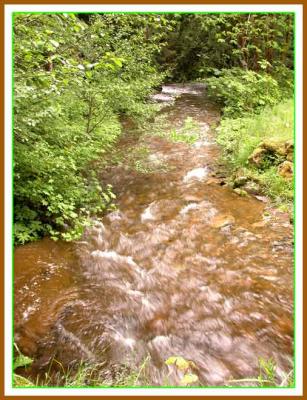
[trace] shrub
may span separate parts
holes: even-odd
[[[208,89],[208,96],[221,104],[223,108],[223,112],[226,117],[236,117],[248,112],[258,111],[265,106],[273,106],[281,100],[282,93],[277,81],[270,75],[266,73],[258,73],[254,71],[237,68],[232,69],[222,69],[218,77],[212,77],[207,79]]]
[[[56,239],[72,240],[80,237],[91,216],[106,211],[115,197],[110,186],[99,181],[98,172],[107,163],[105,155],[114,145],[121,132],[119,117],[123,114],[135,119],[136,123],[141,124],[155,113],[157,107],[146,102],[152,88],[161,82],[163,75],[157,72],[154,56],[160,50],[155,41],[160,40],[160,21],[154,15],[150,21],[143,15],[134,16],[105,14],[90,15],[86,22],[74,14],[18,14],[14,15],[14,215],[16,243],[25,243],[47,234]],[[150,25],[152,35],[146,39],[145,34]]]

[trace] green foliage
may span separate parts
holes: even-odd
[[[108,378],[105,376],[104,363],[100,364],[90,364],[82,361],[77,365],[66,368],[58,361],[53,359],[52,364],[56,365],[59,370],[51,372],[51,366],[49,366],[49,370],[34,383],[20,375],[14,374],[14,387],[29,387],[33,386],[74,388],[79,387],[136,387],[147,383],[147,379],[146,370],[150,357],[146,356],[138,367],[131,368],[126,365],[118,366],[118,371]]]
[[[162,53],[162,60],[169,65],[176,80],[187,80],[203,78],[222,69],[238,67],[256,71],[264,70],[270,74],[277,66],[281,64],[288,68],[293,69],[293,37],[294,13],[288,13],[281,14],[277,13],[254,14],[250,13],[234,13],[230,14],[220,13],[212,14],[179,14],[173,16],[174,26],[173,32],[169,36],[168,42]]]
[[[273,107],[264,108],[260,113],[233,119],[229,118],[223,118],[220,125],[217,129],[217,142],[221,145],[223,152],[223,157],[234,172],[240,170],[241,175],[246,176],[255,181],[259,182],[265,193],[279,202],[291,202],[293,199],[293,188],[294,184],[293,180],[287,180],[280,176],[275,165],[271,162],[259,169],[254,168],[249,164],[248,159],[254,150],[258,147],[260,143],[268,140],[274,143],[283,143],[289,140],[293,139],[294,125],[294,104],[292,99],[281,102]]]
[[[20,375],[14,373],[13,378],[13,387],[34,387],[35,385],[33,382],[26,378]]]
[[[283,93],[280,88],[277,81],[270,75],[266,73],[259,73],[249,70],[237,68],[221,70],[218,77],[212,77],[207,80],[208,86],[208,95],[222,105],[224,115],[227,117],[231,116],[236,117],[248,112],[256,112],[265,106],[273,106],[281,100]]]
[[[47,234],[56,239],[72,240],[78,238],[89,221],[89,216],[106,211],[115,197],[110,186],[101,183],[98,178],[99,170],[104,167],[106,154],[111,150],[121,132],[120,116],[124,114],[135,119],[140,125],[156,112],[157,106],[145,102],[152,88],[161,83],[162,75],[156,71],[155,56],[160,50],[158,44],[167,30],[161,28],[166,24],[155,16],[148,18],[142,15],[135,16],[106,14],[90,15],[87,22],[73,14],[17,14],[14,18],[14,151],[14,169],[15,235],[16,244],[28,242]]]
[[[216,129],[217,133],[217,141],[222,147],[224,155],[233,168],[237,168],[247,166],[248,158],[256,147],[263,141],[267,139],[277,142],[283,142],[293,138],[294,126],[294,101],[290,99],[281,102],[273,107],[268,107],[262,110],[260,114],[246,115],[240,118],[223,118],[220,123],[219,127]]]
[[[24,367],[29,365],[32,364],[33,361],[34,360],[29,357],[25,356],[21,354],[19,355],[18,355],[14,362],[14,370],[20,367]]]
[[[276,370],[276,364],[274,360],[270,359],[266,360],[260,357],[259,362],[259,373],[258,377],[259,385],[260,387],[264,387],[267,386],[267,383],[275,384]]]
[[[197,375],[191,372],[195,369],[196,369],[196,365],[191,361],[186,360],[184,357],[180,356],[171,356],[164,362],[168,366],[175,366],[176,369],[184,374],[181,380],[180,381],[180,385],[183,386],[188,386],[197,383],[199,379]],[[169,376],[168,374],[167,378],[170,376],[171,372],[170,370]]]
[[[294,183],[293,179],[287,180],[280,176],[276,167],[272,166],[267,169],[261,173],[255,170],[253,175],[254,179],[258,180],[262,187],[263,187],[264,193],[274,199],[279,203],[286,203],[293,202],[294,196]]]
[[[14,343],[14,346],[17,352],[17,357],[14,358],[13,371],[13,386],[16,387],[33,387],[34,385],[31,381],[24,377],[20,375],[15,373],[16,368],[25,368],[33,363],[33,359],[22,354],[18,347],[16,343]]]
[[[66,387],[70,388],[83,387],[135,387],[139,386],[150,385],[147,374],[148,364],[150,360],[150,356],[146,356],[138,367],[133,368],[123,365],[112,378],[108,379],[104,376],[103,368],[104,364],[89,364],[81,361],[77,366],[66,368],[59,362],[55,360],[52,361],[60,368],[58,372],[50,373],[50,367],[48,372],[34,383],[28,379],[20,375],[14,374],[13,387],[33,387],[37,386],[50,387]],[[242,384],[256,385],[258,387],[294,387],[294,377],[293,370],[283,374],[282,380],[278,379],[276,375],[276,371],[277,365],[273,359],[267,359],[259,358],[259,372],[257,377],[246,378],[242,379],[233,379],[226,382],[226,386],[230,387]],[[180,383],[181,386],[191,386],[197,384],[200,380],[193,370],[198,369],[194,363],[180,356],[173,356],[168,358],[164,363],[168,366],[174,366],[183,376]],[[172,371],[165,377],[165,381],[168,386],[170,385],[168,379]]]

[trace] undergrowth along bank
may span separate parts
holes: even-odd
[[[294,194],[294,122],[293,75],[288,69],[278,79],[271,74],[240,70],[236,69],[224,71],[220,76],[207,79],[209,97],[216,100],[221,106],[222,112],[222,118],[220,124],[216,129],[218,143],[222,149],[222,157],[231,175],[228,179],[228,183],[242,195],[253,194],[262,194],[270,196],[276,204],[285,210],[292,211]]]
[[[15,372],[13,374],[13,386],[18,388],[25,387],[49,387],[80,388],[99,387],[103,388],[110,387],[152,387],[149,370],[151,357],[148,354],[137,367],[132,368],[125,365],[118,366],[116,372],[105,374],[104,363],[98,364],[93,364],[82,361],[73,367],[65,368],[60,362],[53,360],[48,371],[43,375],[37,378],[35,382]],[[277,363],[272,359],[264,359],[260,357],[258,360],[258,376],[239,378],[232,378],[224,382],[220,387],[293,387],[294,383],[293,369],[286,373],[281,373],[277,374]],[[198,373],[198,369],[194,362],[181,356],[172,356],[165,360],[163,370],[164,375],[162,387],[176,387],[206,387],[205,382],[201,382]],[[17,348],[19,352],[14,364],[14,370],[21,369],[23,375],[34,360],[24,355]],[[56,364],[58,371],[51,371],[52,364]]]

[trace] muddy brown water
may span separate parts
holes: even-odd
[[[143,140],[150,150],[151,161],[158,163],[162,160],[170,168],[156,173],[144,174],[118,167],[111,168],[103,178],[112,183],[117,194],[118,210],[95,222],[80,241],[73,243],[53,242],[48,238],[16,248],[14,268],[15,340],[21,350],[35,359],[30,375],[43,374],[53,358],[67,367],[82,360],[101,364],[107,379],[112,379],[112,372],[116,366],[125,365],[135,369],[148,356],[146,385],[163,385],[169,373],[168,384],[177,385],[181,376],[163,363],[170,356],[181,356],[195,363],[200,385],[226,385],[228,380],[257,376],[259,356],[276,360],[279,379],[292,368],[293,348],[293,234],[287,216],[275,210],[266,203],[254,197],[241,197],[215,179],[219,152],[210,126],[219,120],[218,111],[207,101],[200,85],[168,85],[157,99],[166,102],[177,96],[175,103],[163,109],[172,126],[181,126],[187,117],[191,117],[201,125],[201,138],[193,145],[169,142],[163,138],[149,135]],[[129,139],[123,144],[129,152]],[[270,213],[264,213],[269,206]]]

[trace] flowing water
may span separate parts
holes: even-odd
[[[139,366],[148,354],[147,385],[163,385],[169,368],[164,363],[169,356],[181,356],[195,363],[200,385],[225,385],[227,380],[258,376],[258,357],[268,358],[273,357],[277,364],[278,377],[292,368],[293,350],[293,243],[292,229],[286,215],[273,209],[261,198],[239,196],[221,182],[217,173],[219,152],[210,125],[218,123],[219,113],[205,98],[202,87],[198,85],[168,85],[155,99],[166,102],[177,99],[164,109],[170,123],[178,128],[187,117],[192,117],[201,127],[200,139],[192,145],[168,142],[165,138],[148,135],[144,140],[150,151],[151,160],[166,163],[169,169],[148,174],[128,170],[119,166],[110,168],[103,178],[112,183],[117,196],[118,210],[95,222],[95,226],[88,230],[81,241],[71,244],[52,241],[46,238],[38,242],[18,247],[15,252],[15,340],[23,352],[35,358],[32,374],[44,373],[53,358],[68,366],[81,360],[102,364],[107,378],[118,365]],[[172,385],[179,384],[180,375],[172,371],[167,382]],[[124,149],[129,149],[129,136],[120,143]],[[270,213],[264,211],[269,207]]]

